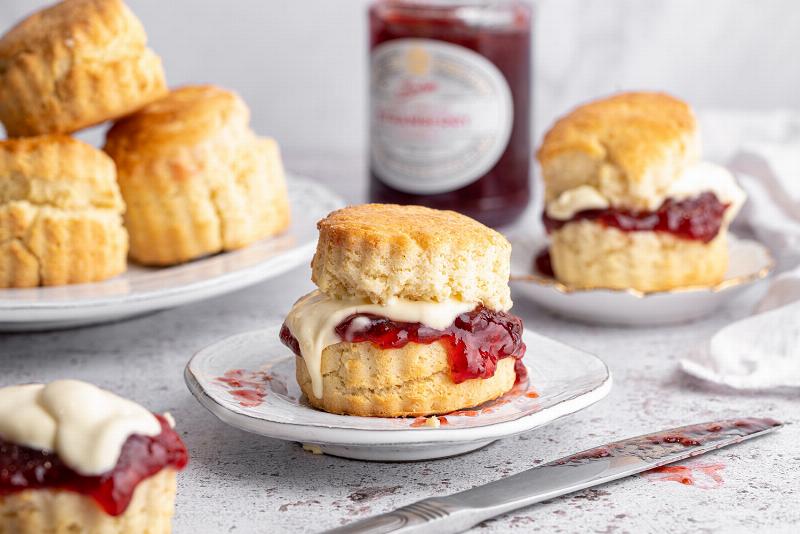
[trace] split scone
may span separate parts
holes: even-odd
[[[137,404],[87,383],[73,380],[59,380],[48,384],[29,384],[0,388],[0,534],[141,534],[165,534],[170,532],[176,489],[176,472],[184,468],[188,461],[187,449],[173,428],[174,423],[169,415],[155,415]]]
[[[166,93],[164,74],[160,58],[147,47],[147,38],[141,23],[121,0],[65,0],[34,14],[22,21],[0,38],[0,118],[9,136],[29,136],[48,133],[68,133],[128,114]]]
[[[668,95],[657,93],[624,93],[579,107],[556,123],[546,135],[538,153],[546,191],[544,221],[551,238],[550,261],[556,279],[571,287],[629,289],[651,292],[693,286],[712,286],[723,280],[728,264],[727,228],[745,201],[745,195],[730,172],[720,166],[700,160],[701,148],[695,116],[687,104]]]
[[[188,86],[172,91],[169,95],[118,121],[108,132],[105,150],[117,163],[119,184],[127,206],[125,222],[131,238],[130,257],[139,263],[151,265],[171,265],[222,251],[244,247],[260,239],[278,234],[287,228],[289,221],[288,197],[279,150],[274,140],[257,137],[249,126],[249,109],[237,94],[214,86]]]
[[[125,272],[129,238],[122,224],[123,203],[116,180],[116,171],[113,161],[101,151],[83,142],[61,135],[43,136],[0,141],[0,287],[36,287],[91,282],[109,278]]]
[[[386,417],[440,414],[478,405],[507,393],[526,369],[520,362],[525,353],[521,320],[507,312],[512,305],[508,285],[511,246],[502,235],[461,214],[421,207],[372,204],[336,210],[318,224],[320,235],[316,254],[312,262],[312,279],[320,288],[298,300],[286,318],[280,339],[296,354],[296,372],[299,385],[312,406],[332,413]]]

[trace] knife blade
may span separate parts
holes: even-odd
[[[387,533],[446,534],[462,532],[490,518],[543,501],[622,478],[731,445],[772,432],[783,426],[780,422],[766,418],[739,418],[685,426],[615,442],[556,460],[503,479],[448,496],[424,499],[390,512],[327,531],[331,534],[383,534]]]

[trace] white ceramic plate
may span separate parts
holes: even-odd
[[[630,325],[654,325],[686,322],[706,316],[738,295],[752,284],[766,277],[772,270],[774,262],[769,250],[760,243],[730,235],[730,265],[724,281],[714,287],[691,287],[670,291],[644,293],[633,290],[574,290],[549,277],[534,272],[534,258],[546,245],[545,239],[510,237],[513,249],[511,270],[512,288],[515,294],[523,296],[560,315],[592,323]]]
[[[192,358],[185,370],[186,383],[199,402],[225,423],[256,434],[318,446],[323,453],[350,458],[379,461],[411,461],[446,457],[478,449],[495,440],[530,430],[591,405],[607,395],[611,387],[611,377],[605,364],[596,357],[527,331],[523,338],[529,348],[525,360],[530,379],[502,398],[477,408],[446,415],[440,428],[426,427],[424,418],[375,418],[335,415],[313,409],[305,402],[295,380],[294,356],[278,341],[279,325],[270,328],[243,333],[220,341],[202,350]]]
[[[344,206],[344,201],[321,185],[310,180],[292,177],[288,181],[292,220],[289,230],[277,237],[264,240],[240,250],[219,254],[178,266],[158,269],[129,265],[129,270],[123,275],[103,282],[66,286],[24,289],[0,289],[0,331],[26,331],[79,326],[111,321],[186,304],[228,293],[281,274],[310,260],[314,252],[317,238],[316,222],[331,211]]]

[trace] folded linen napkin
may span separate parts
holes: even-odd
[[[717,332],[708,343],[680,362],[684,371],[700,378],[741,389],[761,389],[781,387],[800,387],[800,114],[769,114],[770,127],[753,129],[761,134],[759,139],[740,145],[742,149],[729,160],[729,167],[737,173],[749,197],[748,204],[740,219],[758,239],[768,245],[776,256],[779,275],[772,282],[766,295],[756,307],[752,316],[729,325]],[[708,120],[712,124],[727,123],[724,130],[731,133],[731,116],[718,116],[716,121]],[[752,116],[743,121],[739,116],[739,127],[752,127]]]

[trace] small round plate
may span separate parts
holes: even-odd
[[[769,249],[760,243],[731,235],[729,239],[730,257],[729,269],[723,282],[713,287],[688,287],[675,290],[643,293],[632,289],[626,290],[599,289],[581,290],[571,288],[550,277],[534,272],[534,257],[547,245],[544,238],[509,237],[513,248],[511,271],[512,288],[515,294],[520,295],[560,315],[596,324],[641,325],[654,325],[686,322],[706,316],[738,295],[752,284],[766,277],[774,268],[774,261]]]
[[[478,449],[496,440],[530,430],[587,407],[605,397],[611,389],[611,377],[605,364],[596,357],[531,332],[525,332],[524,339],[529,349],[525,359],[530,379],[499,399],[473,409],[457,411],[437,418],[440,426],[434,428],[435,421],[424,418],[376,418],[336,415],[316,410],[308,405],[295,381],[294,358],[278,339],[279,325],[270,328],[243,333],[220,341],[198,352],[187,365],[184,375],[189,389],[199,402],[225,423],[256,434],[303,443],[328,454],[356,459],[378,461],[417,461],[452,456]]]
[[[313,255],[317,239],[316,222],[330,212],[343,206],[345,202],[323,186],[311,180],[294,177],[287,179],[292,219],[289,229],[279,236],[261,241],[239,250],[218,254],[177,266],[164,268],[147,268],[131,264],[127,272],[113,279],[96,283],[25,289],[0,289],[0,331],[28,331],[81,326],[112,321],[191,303],[234,291],[279,275],[295,267],[308,262]]]

